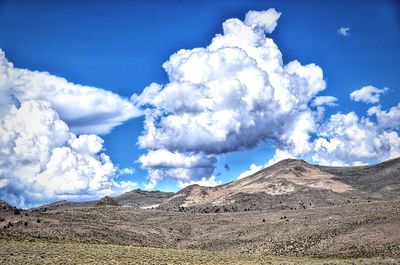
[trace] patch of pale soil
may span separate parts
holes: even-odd
[[[155,205],[151,205],[139,207],[141,209],[152,209],[157,207],[161,204],[153,204]]]

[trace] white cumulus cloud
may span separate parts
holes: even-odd
[[[383,160],[395,157],[400,149],[398,142],[399,137],[397,133],[393,131],[386,131],[379,128],[377,124],[364,117],[360,118],[353,112],[346,114],[338,114],[332,115],[327,123],[319,130],[318,137],[314,142],[314,150],[313,159],[323,164],[353,164],[368,163],[368,161],[373,159],[378,160]]]
[[[44,203],[62,199],[94,199],[106,194],[110,195],[120,193],[134,188],[137,184],[130,181],[116,181],[119,169],[103,151],[103,139],[93,134],[86,134],[76,135],[75,132],[81,133],[86,132],[106,133],[121,122],[140,113],[133,104],[115,94],[101,89],[73,84],[68,82],[64,79],[42,72],[37,72],[15,68],[5,58],[4,54],[0,49],[0,186],[0,197],[19,207],[29,207]]]
[[[337,30],[337,34],[342,36],[346,37],[350,36],[350,28],[348,27],[341,27]]]
[[[375,115],[379,126],[382,127],[394,129],[400,129],[400,102],[397,106],[391,107],[388,111],[382,110],[380,106],[376,106],[372,107],[368,110],[368,115],[371,116]]]
[[[378,103],[380,99],[380,96],[384,94],[388,91],[388,88],[381,89],[371,86],[365,86],[355,91],[354,91],[350,94],[350,98],[354,101],[358,102],[371,103]]]
[[[400,156],[400,137],[396,131],[391,131],[390,128],[380,126],[376,123],[365,117],[359,117],[354,111],[346,114],[338,113],[330,116],[328,120],[323,122],[315,133],[314,139],[309,142],[310,148],[301,153],[296,153],[289,148],[276,149],[275,155],[266,165],[270,165],[284,158],[304,158],[318,164],[338,166],[347,165],[357,165],[368,164],[372,161],[382,161]]]
[[[208,178],[204,177],[203,177],[198,180],[192,180],[188,182],[180,181],[178,181],[178,187],[181,188],[181,189],[194,184],[197,184],[201,186],[214,187],[222,184],[222,182],[217,180],[213,175]]]
[[[91,133],[100,134],[106,134],[114,127],[131,118],[141,115],[140,111],[128,100],[120,97],[120,96],[109,91],[94,87],[76,84],[69,82],[63,78],[52,75],[46,72],[32,71],[25,69],[15,68],[12,63],[8,62],[3,51],[0,48],[0,93],[2,105],[0,108],[0,113],[7,110],[7,106],[29,100],[44,100],[51,103],[52,107],[58,114],[61,120],[65,121],[73,132],[79,134]]]
[[[272,8],[265,11],[250,11],[246,14],[245,18],[244,23],[249,26],[256,29],[259,29],[267,33],[272,33],[277,25],[277,21],[282,13],[277,12],[275,9]]]
[[[187,158],[213,156],[228,152],[250,149],[269,139],[276,141],[279,146],[289,146],[298,154],[310,149],[309,134],[315,130],[315,115],[310,106],[316,95],[326,87],[321,68],[314,64],[303,65],[295,60],[284,65],[280,51],[272,39],[265,35],[273,31],[280,14],[273,9],[260,12],[249,11],[244,22],[235,18],[226,20],[223,24],[223,34],[217,34],[207,47],[188,50],[180,50],[171,56],[163,65],[169,77],[169,83],[163,85],[154,83],[149,86],[139,95],[133,95],[132,100],[139,106],[143,108],[145,113],[144,132],[139,138],[138,143],[141,148],[148,149],[150,157],[156,153],[163,158],[150,163],[147,154],[139,160],[144,168],[148,169],[151,184],[166,177],[177,179],[197,180],[211,176],[215,167],[213,162],[200,173],[199,167],[188,165],[187,160],[181,157],[177,160],[178,154]],[[160,170],[160,162],[169,165],[168,170]],[[167,154],[165,150],[173,154]]]
[[[244,178],[251,175],[255,173],[263,168],[261,165],[251,164],[249,170],[247,170],[241,173],[237,178],[237,180]]]
[[[101,152],[103,148],[103,140],[95,135],[82,135],[78,137],[69,131],[67,124],[59,119],[58,115],[51,107],[49,102],[37,100],[29,100],[22,103],[19,107],[11,106],[6,114],[1,118],[0,129],[0,178],[4,184],[0,189],[0,196],[15,205],[26,207],[35,205],[39,203],[60,199],[66,199],[95,198],[103,194],[112,194],[121,192],[134,187],[136,183],[130,182],[117,183],[114,179],[116,168],[107,155]]]
[[[322,106],[324,105],[334,107],[332,106],[337,106],[337,102],[336,104],[337,99],[336,97],[330,96],[318,96],[313,100],[313,104],[316,106]]]

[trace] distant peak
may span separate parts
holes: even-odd
[[[274,164],[275,165],[284,165],[296,163],[301,164],[305,164],[309,165],[309,163],[308,163],[302,159],[298,159],[288,158],[286,159],[284,159]]]

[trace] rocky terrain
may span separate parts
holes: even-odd
[[[106,196],[96,202],[95,205],[96,206],[122,206],[116,199],[110,196]]]
[[[197,250],[163,249],[159,248],[139,247],[111,244],[101,244],[70,242],[28,241],[6,241],[0,240],[0,264],[10,264],[14,265],[21,264],[47,264],[51,265],[56,264],[107,264],[154,265],[260,265],[291,265],[305,264],[314,265],[326,264],[353,265],[377,264],[394,265],[398,264],[398,259],[387,257],[342,259],[338,258],[298,258],[278,256],[252,255],[227,252],[221,252]]]
[[[168,199],[175,194],[171,192],[151,191],[147,191],[136,189],[114,197],[112,198],[122,206],[127,206],[135,208],[154,208]],[[83,207],[91,207],[96,205],[99,201],[76,202],[66,201],[65,200],[43,205],[39,207],[34,208],[33,210],[40,211],[45,211],[50,210],[70,208]]]
[[[54,264],[55,260],[68,264],[77,264],[81,262],[103,264],[105,259],[116,264],[132,264],[131,257],[138,264],[398,264],[400,260],[400,200],[399,196],[400,158],[372,166],[352,167],[325,167],[312,165],[300,160],[285,160],[245,178],[212,188],[192,185],[176,193],[150,192],[135,190],[113,198],[107,197],[91,202],[59,202],[28,210],[19,210],[0,200],[0,264]],[[59,249],[68,248],[68,256],[58,254]]]
[[[128,207],[113,206],[59,209],[42,212],[36,211],[7,212],[0,231],[0,239],[26,241],[77,242],[103,244],[117,244],[148,247],[182,249],[192,249],[214,251],[230,251],[250,254],[319,257],[343,257],[350,258],[382,256],[400,258],[400,208],[399,200],[389,202],[374,202],[295,210],[280,210],[219,213],[195,213],[137,209]]]
[[[302,160],[286,159],[242,179],[215,187],[202,187],[198,185],[191,185],[180,191],[158,207],[163,210],[202,212],[230,212],[260,210],[286,210],[314,208],[364,202],[391,200],[400,200],[400,159],[391,160],[377,165],[358,167],[325,167],[312,165]]]
[[[115,197],[118,202],[125,206],[150,208],[154,206],[155,207],[164,202],[175,194],[172,192],[150,191],[146,191],[137,189],[131,191]]]

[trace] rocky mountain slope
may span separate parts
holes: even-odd
[[[351,167],[332,167],[312,165],[302,160],[286,159],[242,179],[214,187],[205,187],[197,185],[192,185],[185,188],[176,193],[156,191],[145,191],[138,189],[122,194],[113,198],[122,206],[147,209],[156,208],[162,210],[201,212],[205,213],[214,212],[229,212],[263,210],[292,210],[331,206],[363,202],[400,200],[400,157],[375,165]],[[49,210],[66,208],[87,207],[93,206],[99,201],[79,202],[60,201],[39,207],[37,210]]]
[[[164,202],[175,194],[172,192],[150,191],[146,191],[137,189],[125,193],[118,196],[114,197],[119,203],[125,206],[150,208],[155,207]]]
[[[144,208],[149,208],[156,207],[174,195],[175,194],[171,192],[151,191],[146,191],[138,189],[133,190],[111,198],[114,200],[121,206],[127,206],[137,208],[143,207]],[[35,210],[43,211],[44,210],[50,210],[71,208],[82,207],[91,207],[96,205],[99,203],[101,204],[102,199],[96,201],[78,202],[65,201],[60,201],[48,204],[35,208]]]
[[[395,200],[400,198],[400,157],[377,165],[357,167],[327,167],[311,165],[302,160],[289,159],[283,160],[267,168],[261,170],[252,175],[236,181],[215,187],[204,187],[197,185],[188,186],[160,205],[159,209],[166,210],[204,212],[224,212],[274,209],[291,210],[330,206],[362,202],[382,200]]]

